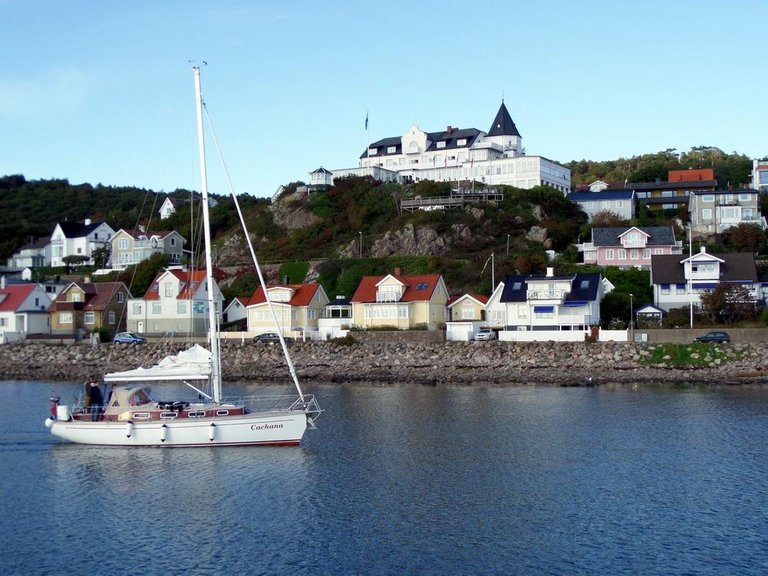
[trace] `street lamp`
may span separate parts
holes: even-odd
[[[630,334],[630,341],[634,343],[634,329],[633,306],[633,295],[634,294],[630,293],[630,318],[629,322]]]
[[[507,234],[506,250],[506,254],[507,260],[509,257],[510,237],[510,234]]]
[[[362,233],[360,230],[359,235],[359,258],[362,259]]]

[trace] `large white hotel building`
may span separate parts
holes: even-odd
[[[522,138],[503,101],[488,133],[472,128],[457,128],[450,126],[439,132],[425,132],[414,125],[402,136],[389,137],[371,143],[359,158],[359,168],[328,170],[320,168],[310,173],[310,187],[330,186],[335,178],[352,175],[363,176],[368,175],[383,181],[414,182],[423,180],[442,181],[479,181],[489,186],[508,185],[526,189],[545,184],[566,193],[570,191],[570,170],[565,166],[541,156],[526,155],[522,145]]]

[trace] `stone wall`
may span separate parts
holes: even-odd
[[[346,344],[331,342],[297,342],[292,348],[291,356],[300,378],[306,387],[314,382],[335,383],[398,383],[480,385],[586,385],[610,383],[640,383],[644,382],[725,384],[768,383],[768,343],[741,343],[725,345],[726,359],[713,361],[705,368],[672,368],[661,365],[649,366],[643,362],[653,345],[634,343],[549,343],[473,342],[414,343],[410,342],[358,342]],[[95,349],[86,344],[61,345],[32,343],[0,345],[0,380],[31,380],[80,381],[90,374],[101,376],[107,372],[152,365],[165,356],[187,347],[183,344],[102,345]],[[277,345],[233,341],[222,343],[224,380],[230,381],[283,382],[288,381],[288,373],[282,353]]]

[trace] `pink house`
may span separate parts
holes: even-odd
[[[673,226],[662,226],[660,227],[646,227],[592,228],[592,242],[582,244],[578,249],[584,253],[584,263],[605,266],[632,267],[650,268],[651,257],[657,255],[682,254],[682,242],[675,239]]]

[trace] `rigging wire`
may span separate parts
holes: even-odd
[[[296,371],[289,353],[288,348],[279,325],[275,309],[269,296],[266,283],[263,276],[243,214],[238,201],[236,192],[233,185],[230,174],[223,155],[215,129],[206,104],[203,101],[202,105],[221,164],[226,178],[230,193],[237,211],[240,222],[260,284],[264,292],[265,300],[270,311],[274,324],[278,327],[278,331],[280,342],[283,352],[292,380],[302,402],[304,401],[304,395],[301,388]]]

